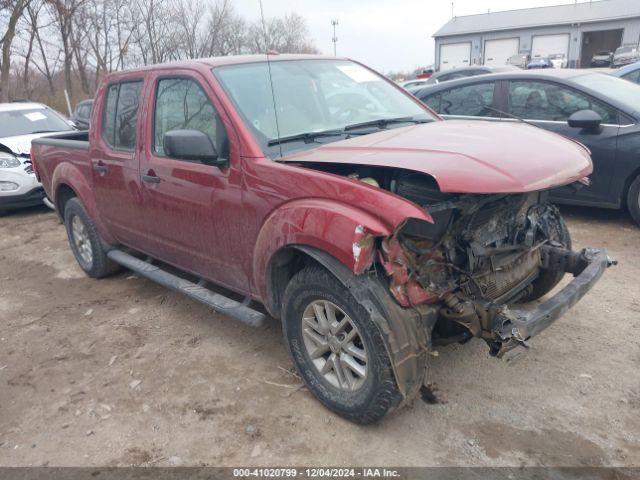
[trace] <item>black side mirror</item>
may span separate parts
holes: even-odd
[[[227,160],[219,158],[215,146],[209,136],[202,132],[197,130],[172,130],[165,133],[163,140],[164,153],[168,156],[173,158],[200,162],[204,164],[219,166],[226,164]]]
[[[602,117],[595,111],[586,109],[578,111],[571,115],[568,119],[568,125],[573,128],[578,128],[586,130],[598,130],[602,122]]]

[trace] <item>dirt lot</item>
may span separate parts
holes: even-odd
[[[208,308],[127,272],[99,282],[85,277],[69,252],[64,229],[51,212],[37,209],[0,218],[0,465],[355,465],[553,465],[640,465],[640,232],[623,213],[582,209],[564,209],[576,246],[604,246],[621,262],[565,317],[534,340],[529,354],[513,366],[493,359],[482,341],[444,348],[433,358],[431,376],[444,403],[432,405],[419,400],[370,427],[355,426],[326,411],[287,370],[291,368],[276,320],[258,331],[211,312]]]

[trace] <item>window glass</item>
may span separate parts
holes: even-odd
[[[127,82],[120,85],[117,105],[115,147],[119,149],[131,150],[135,149],[136,139],[137,115],[142,82]]]
[[[514,81],[509,84],[509,93],[510,113],[515,116],[526,119],[536,120],[565,121],[574,113],[581,110],[590,109],[595,111],[602,117],[603,123],[617,124],[617,111],[601,103],[582,93],[555,84],[544,82]]]
[[[190,79],[182,78],[170,78],[168,79],[161,79],[158,83],[154,116],[154,151],[160,155],[164,155],[163,139],[166,132],[178,129],[186,129],[197,130],[208,135],[222,158],[228,157],[228,148],[225,140],[224,129],[217,115],[214,107],[198,83]]]
[[[271,63],[261,62],[216,67],[213,71],[267,155],[278,156],[280,148],[312,148],[314,143],[304,144],[290,143],[279,145],[269,145],[269,140],[307,133],[339,129],[358,123],[387,119],[408,118],[427,121],[432,119],[428,112],[385,78],[351,61],[334,59],[276,61]],[[342,138],[338,135],[332,138],[336,141]],[[407,126],[400,122],[397,126]]]
[[[639,69],[622,76],[622,78],[635,83],[640,83],[640,69]]]
[[[596,92],[603,98],[606,98],[618,103],[630,112],[640,111],[640,86],[638,85],[613,76],[599,73],[587,73],[571,78],[572,82]]]
[[[494,115],[490,108],[493,104],[494,86],[494,82],[485,82],[452,89],[442,93],[439,113],[447,115],[482,116],[486,117]]]
[[[137,118],[140,94],[142,86],[141,80],[134,82],[126,82],[112,85],[108,88],[103,117],[103,124],[102,128],[105,141],[114,148],[124,150],[132,150],[135,148],[136,140]]]
[[[436,94],[425,99],[422,99],[431,109],[438,113],[440,112],[440,100],[441,96],[440,94]]]
[[[85,104],[87,105],[83,105],[79,108],[78,115],[82,118],[88,118],[90,115],[90,108],[91,108],[89,104]]]
[[[116,108],[119,85],[118,84],[110,85],[107,91],[103,115],[102,133],[105,140],[109,145],[115,145],[115,138],[114,140],[115,132]]]

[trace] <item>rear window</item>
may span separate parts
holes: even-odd
[[[115,84],[108,86],[103,115],[102,134],[105,141],[114,149],[132,151],[135,147],[136,141],[137,119],[140,95],[142,87],[142,81],[134,81]]]

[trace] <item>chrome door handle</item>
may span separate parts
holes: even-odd
[[[160,177],[153,175],[142,175],[142,179],[144,182],[151,183],[160,183]]]

